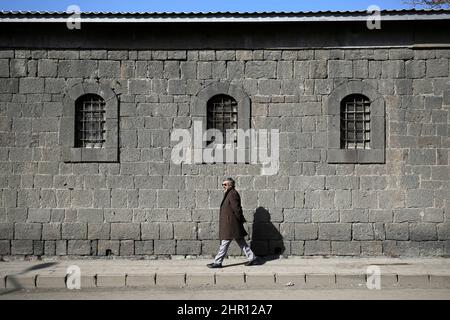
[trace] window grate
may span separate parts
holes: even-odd
[[[237,103],[232,97],[225,95],[218,95],[213,97],[208,101],[207,110],[207,129],[216,129],[222,132],[223,143],[229,143],[225,140],[226,138],[226,130],[237,130],[238,126]],[[235,133],[233,139],[233,144],[236,145],[237,138]],[[215,138],[214,136],[209,139],[208,143],[214,142]]]
[[[77,100],[76,107],[76,128],[75,147],[92,148],[102,148],[105,141],[105,118],[106,114],[105,109],[105,102],[99,95],[89,94],[81,97]]]
[[[370,102],[368,98],[362,95],[351,95],[343,98],[341,105],[341,119],[340,123],[341,137],[341,148],[346,149],[370,149]]]

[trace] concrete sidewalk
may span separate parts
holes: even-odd
[[[368,290],[367,283],[376,285],[375,275],[380,271],[380,285],[382,289],[408,288],[427,289],[433,288],[450,290],[450,258],[389,258],[385,257],[369,258],[353,258],[293,257],[269,260],[265,259],[262,264],[254,266],[245,266],[245,257],[225,259],[223,269],[209,269],[205,266],[212,259],[190,259],[180,258],[157,260],[137,260],[121,258],[89,259],[68,260],[52,258],[30,261],[16,260],[0,263],[0,290],[40,288],[66,288],[68,266],[79,266],[81,275],[81,288],[118,288],[122,287],[159,288],[267,288],[291,287],[301,289],[321,289],[358,288]]]

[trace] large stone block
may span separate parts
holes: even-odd
[[[58,66],[58,76],[64,78],[91,78],[97,75],[98,66],[98,62],[94,60],[60,60]]]
[[[55,243],[55,254],[58,256],[62,256],[67,255],[67,240],[57,240]]]
[[[156,207],[156,199],[157,193],[155,190],[141,189],[139,191],[139,207],[142,208],[152,208]]]
[[[403,78],[405,75],[405,65],[404,61],[400,60],[392,60],[390,61],[383,61],[382,64],[382,78],[394,79],[397,78]]]
[[[45,241],[44,246],[44,255],[49,256],[55,256],[56,254],[56,242],[54,241]]]
[[[132,94],[140,94],[147,95],[151,93],[151,81],[146,79],[130,79],[128,83],[129,93]]]
[[[14,255],[28,255],[33,254],[33,240],[12,240],[11,243],[11,254]]]
[[[246,63],[245,72],[245,74],[246,78],[251,78],[255,79],[264,78],[271,79],[276,78],[276,70],[277,64],[276,62],[268,61],[250,61]]]
[[[4,239],[9,240],[13,239],[14,231],[14,224],[12,223],[0,223],[0,239]]]
[[[195,240],[197,237],[197,227],[196,223],[188,223],[184,222],[182,223],[174,223],[174,239],[183,240]]]
[[[144,240],[154,240],[159,239],[159,232],[160,232],[159,228],[159,224],[155,223],[142,223],[141,226],[141,239]]]
[[[362,241],[360,242],[361,246],[361,255],[366,256],[381,256],[383,253],[383,249],[382,242],[380,241]]]
[[[277,78],[280,79],[292,79],[293,75],[293,62],[291,61],[280,61],[279,63],[278,61],[277,74]]]
[[[100,256],[118,256],[120,253],[120,241],[116,240],[100,240],[98,241],[97,250],[97,254]]]
[[[0,81],[0,93],[17,93],[19,89],[19,83],[18,79],[5,79],[1,78]]]
[[[99,64],[99,77],[106,78],[110,78],[115,79],[120,78],[120,62],[118,61],[100,61]]]
[[[430,59],[426,61],[426,76],[431,78],[436,77],[448,77],[449,73],[449,64],[448,59]]]
[[[110,230],[111,228],[109,223],[88,223],[88,239],[93,240],[106,239],[104,240],[110,239]]]
[[[47,223],[42,225],[42,240],[60,240],[61,238],[61,224],[59,223]]]
[[[299,222],[301,223],[310,222],[312,218],[311,215],[311,209],[300,209],[295,208],[291,209],[284,209],[284,222]]]
[[[77,218],[78,222],[96,223],[100,223],[104,221],[103,209],[78,209],[77,212]]]
[[[409,227],[408,223],[389,223],[385,224],[386,235],[386,239],[389,240],[409,240]]]
[[[351,78],[353,77],[352,62],[350,61],[332,60],[328,61],[328,74],[329,78]]]
[[[0,255],[10,255],[11,253],[11,245],[10,240],[0,240]],[[0,287],[1,289],[1,284]]]
[[[90,190],[72,190],[71,193],[71,202],[73,207],[91,207],[92,205],[92,191]]]
[[[352,226],[352,234],[353,232],[352,239],[355,240],[374,240],[373,224],[369,223],[354,223]]]
[[[274,95],[278,95],[280,94],[281,86],[281,82],[278,80],[269,80],[263,79],[265,80],[259,80],[258,83],[258,91],[260,95],[268,95],[266,96]]]
[[[412,241],[424,241],[437,240],[437,233],[436,224],[432,223],[411,223],[409,227],[410,229],[410,237]]]
[[[325,223],[319,225],[319,239],[322,240],[351,240],[351,224],[333,223]]]
[[[177,253],[175,249],[176,245],[176,241],[174,240],[155,240],[154,243],[154,253],[157,255],[169,255]]]
[[[239,61],[231,61],[227,63],[227,78],[231,80],[232,79],[240,79],[244,78],[244,63]]]
[[[173,223],[163,222],[161,222],[157,224],[159,224],[160,234],[160,239],[163,240],[168,240],[173,239]]]
[[[180,76],[180,70],[179,65],[181,64],[177,61],[165,61],[164,64],[164,78],[167,79],[178,79]]]
[[[116,240],[140,240],[140,224],[138,223],[112,223],[111,226],[111,239]]]
[[[75,223],[69,222],[71,223],[63,223],[62,226],[62,237],[63,239],[72,240],[81,239],[79,240],[86,239],[87,239],[87,224],[85,223]]]
[[[104,212],[104,221],[107,222],[131,222],[133,218],[133,213],[132,209],[105,209]]]
[[[27,74],[27,60],[23,59],[11,59],[10,62],[10,76],[13,77],[25,77]]]
[[[185,80],[171,79],[169,80],[168,81],[168,93],[171,95],[182,95],[186,93],[186,82]]]
[[[438,224],[437,225],[438,239],[441,240],[450,240],[450,222],[446,222]]]
[[[346,190],[351,189],[358,189],[359,187],[359,177],[343,176],[330,176],[326,177],[326,183],[325,185],[327,189],[342,189]]]
[[[289,179],[289,189],[292,190],[323,190],[325,186],[325,177],[313,176],[291,176]]]
[[[331,253],[331,245],[330,241],[323,241],[318,240],[314,241],[305,241],[305,250],[304,254],[307,255],[330,255]]]
[[[437,167],[432,167],[432,180],[450,180],[450,167],[448,166],[435,166]]]
[[[37,73],[39,77],[56,77],[57,75],[57,61],[52,59],[40,59],[38,62],[38,73]]]
[[[298,240],[316,240],[318,237],[318,225],[316,224],[305,224],[297,223],[294,225],[295,233],[295,239]]]
[[[176,254],[179,255],[199,255],[201,252],[201,241],[185,240],[177,240],[176,249]]]
[[[133,256],[135,253],[135,248],[134,241],[132,240],[124,240],[120,241],[120,249],[119,254],[122,256]]]
[[[332,249],[332,253],[333,255],[346,256],[359,256],[361,253],[361,246],[359,241],[332,241],[331,245]]]
[[[417,222],[422,220],[421,212],[423,212],[419,209],[410,208],[407,208],[403,209],[396,209],[393,211],[394,215],[394,217],[393,221],[397,223],[406,222]]]
[[[424,60],[413,60],[409,61],[406,61],[405,65],[406,71],[406,78],[422,78],[425,76],[426,70],[426,65]]]
[[[372,191],[360,190],[354,190],[352,191],[352,195],[353,207],[356,208],[377,208],[377,193]]]
[[[294,191],[275,191],[275,206],[281,208],[293,208],[294,206]]]
[[[208,222],[206,223],[198,223],[198,231],[197,229],[198,235],[198,239],[203,240],[213,240],[218,238],[218,225],[216,222],[210,223],[212,222]]]
[[[387,190],[385,191],[381,191],[378,193],[378,197],[379,205],[380,209],[382,209],[403,208],[405,205],[405,195],[404,191],[391,190]]]
[[[367,210],[361,209],[352,209],[348,210],[341,210],[340,215],[340,222],[368,222],[368,214]]]
[[[30,208],[28,212],[28,217],[27,221],[30,222],[36,222],[41,223],[50,222],[51,214],[51,209],[34,208]],[[56,204],[56,200],[54,204],[55,206]]]
[[[42,231],[42,224],[38,223],[17,223],[15,224],[14,237],[15,239],[34,240],[39,240],[41,239]]]
[[[236,52],[233,50],[217,50],[215,54],[216,54],[216,59],[220,61],[221,60],[235,60],[236,58]]]
[[[69,240],[67,246],[67,254],[70,255],[90,255],[91,253],[91,241],[89,240]]]
[[[310,61],[309,68],[309,77],[312,79],[323,79],[327,77],[327,62],[324,60],[312,60],[314,61]]]
[[[353,62],[353,66],[354,78],[364,79],[362,80],[364,80],[368,78],[369,72],[369,65],[367,60],[356,60],[354,61]]]
[[[349,190],[336,190],[334,194],[334,205],[336,209],[347,209],[351,207],[351,191]]]
[[[406,206],[410,208],[419,207],[433,207],[434,201],[434,190],[424,189],[415,189],[411,190],[407,190],[406,195]]]
[[[184,61],[180,63],[181,74],[181,78],[184,79],[196,79],[197,77],[197,63],[189,61]]]
[[[135,241],[135,254],[138,255],[151,255],[154,253],[153,242],[154,244],[153,240],[146,240],[144,241]]]
[[[312,212],[311,217],[311,221],[314,222],[338,222],[339,220],[339,214],[338,210],[323,210],[313,209]]]
[[[159,208],[177,208],[178,206],[178,195],[177,191],[162,190],[158,190],[157,193],[157,203]]]
[[[386,188],[387,184],[387,180],[385,176],[361,176],[360,179],[360,188],[362,189],[375,190],[381,190]]]
[[[27,93],[43,93],[44,91],[44,79],[40,78],[21,78],[19,84],[19,89],[20,93],[26,94]]]
[[[411,49],[405,49],[401,48],[403,49],[390,49],[389,52],[389,59],[392,60],[403,60],[412,59],[414,56],[414,51]]]

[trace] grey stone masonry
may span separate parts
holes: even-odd
[[[287,43],[282,47],[233,49],[229,43],[218,49],[129,49],[123,48],[81,49],[9,48],[0,50],[0,256],[179,256],[210,256],[215,254],[219,243],[219,210],[223,196],[221,184],[225,177],[234,177],[241,198],[246,230],[253,249],[261,255],[342,256],[390,255],[397,256],[449,256],[450,252],[450,83],[450,49],[445,46],[421,48],[398,45],[394,48],[366,47],[303,48]],[[234,101],[237,128],[278,131],[278,156],[274,175],[264,175],[261,163],[253,163],[248,156],[263,149],[260,145],[245,145],[248,152],[243,162],[237,160],[208,162],[198,145],[183,149],[191,159],[175,162],[176,128],[195,135],[212,123],[211,99],[218,96]],[[99,96],[104,102],[104,117],[98,134],[103,142],[102,147],[79,147],[75,142],[81,133],[79,97]],[[364,123],[366,146],[344,148],[343,141],[354,133],[343,127],[342,100],[360,94],[368,100]],[[229,255],[242,255],[237,246],[232,246]],[[236,154],[240,139],[235,146],[226,157]]]

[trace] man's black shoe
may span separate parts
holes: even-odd
[[[213,268],[222,268],[222,265],[221,264],[211,263],[206,265],[208,266],[206,267]]]
[[[248,266],[252,266],[257,265],[257,258],[253,259],[253,260],[246,263],[245,265]]]

